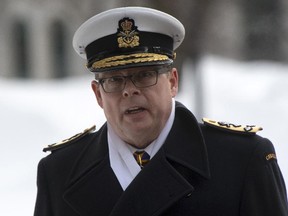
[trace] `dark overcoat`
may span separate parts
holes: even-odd
[[[163,216],[277,216],[287,216],[287,197],[285,185],[275,157],[266,157],[274,154],[274,148],[270,141],[257,135],[248,135],[224,131],[197,122],[193,115],[182,105],[177,102],[175,119],[171,130],[163,146],[150,162],[135,178],[124,192],[121,187],[109,164],[106,124],[96,132],[75,139],[68,144],[54,151],[40,161],[38,168],[38,192],[34,216]]]

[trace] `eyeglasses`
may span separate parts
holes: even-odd
[[[112,77],[103,78],[96,80],[99,82],[103,89],[106,93],[110,93],[121,92],[125,88],[127,80],[128,78],[136,87],[140,88],[144,88],[152,86],[157,84],[158,80],[158,75],[161,74],[169,72],[171,69],[171,65],[163,67],[155,67],[136,72],[130,75],[124,76],[125,75],[110,76]]]

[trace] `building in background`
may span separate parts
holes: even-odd
[[[240,60],[269,60],[283,62],[288,62],[288,20],[288,2],[283,0],[250,1],[246,0],[221,0],[217,1],[185,0],[167,2],[166,0],[147,0],[143,1],[137,0],[56,0],[0,0],[0,58],[0,77],[19,78],[46,79],[62,78],[71,76],[80,75],[86,71],[82,68],[84,63],[74,52],[72,46],[73,33],[82,22],[94,14],[110,8],[133,5],[147,6],[162,10],[175,16],[183,22],[187,31],[186,38],[183,45],[179,48],[178,67],[188,59],[195,63],[204,55],[213,54]]]

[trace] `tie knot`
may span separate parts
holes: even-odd
[[[141,168],[142,168],[148,163],[150,159],[150,155],[147,152],[143,151],[137,151],[133,153],[133,155],[135,159]]]

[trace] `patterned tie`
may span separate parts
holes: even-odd
[[[143,151],[137,151],[133,153],[133,155],[135,159],[141,168],[141,169],[148,163],[150,159],[150,155],[147,152]]]

